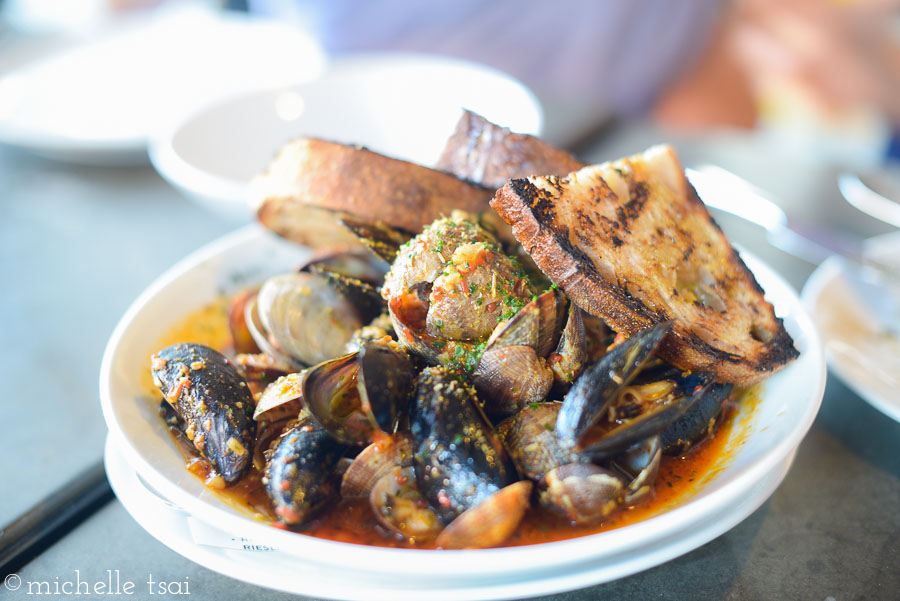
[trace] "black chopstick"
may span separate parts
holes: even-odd
[[[14,573],[111,500],[113,496],[101,459],[57,489],[26,512],[0,530],[0,579]]]

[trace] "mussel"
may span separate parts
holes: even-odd
[[[516,470],[497,433],[490,424],[479,407],[474,390],[460,381],[456,375],[442,368],[426,368],[417,380],[415,398],[410,418],[416,477],[420,491],[444,524],[448,524],[465,511],[477,505],[497,491],[519,480]]]
[[[555,430],[560,443],[569,448],[575,448],[588,430],[597,422],[617,396],[618,391],[635,377],[656,347],[671,327],[671,321],[658,324],[636,334],[614,349],[585,371],[577,380],[567,395],[558,416]]]
[[[297,420],[289,426],[275,443],[266,467],[263,481],[279,521],[290,526],[302,525],[337,495],[339,476],[334,468],[348,447],[333,438],[311,418],[308,412],[303,411]]]
[[[394,343],[368,342],[363,345],[359,351],[318,364],[307,371],[302,386],[303,400],[317,422],[335,438],[343,443],[363,446],[371,442],[376,431],[389,434],[394,432],[401,409],[405,409],[413,386],[413,370],[407,354]]]
[[[694,403],[683,415],[661,432],[662,453],[669,455],[680,455],[685,453],[700,441],[712,434],[722,410],[724,402],[730,395],[733,389],[733,384],[713,383],[708,388],[701,398]]]
[[[203,457],[207,459],[226,484],[235,483],[251,466],[256,426],[251,417],[254,403],[247,384],[228,359],[214,349],[198,344],[177,344],[162,349],[151,357],[153,380],[184,424],[184,432]]]

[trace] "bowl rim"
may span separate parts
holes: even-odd
[[[435,587],[431,581],[409,583],[390,590],[390,584],[355,580],[348,583],[344,577],[335,584],[333,573],[322,580],[320,570],[303,574],[302,587],[293,583],[298,579],[284,576],[283,565],[271,567],[258,556],[238,557],[224,549],[199,544],[180,533],[191,530],[189,522],[179,526],[176,532],[167,531],[161,522],[176,520],[189,520],[191,516],[169,506],[168,501],[147,490],[137,473],[124,457],[113,435],[109,435],[105,446],[105,458],[111,484],[125,507],[138,523],[158,540],[185,557],[219,573],[272,589],[319,597],[359,601],[375,598],[377,593],[399,601],[417,601],[425,595],[436,601],[461,601],[495,599],[525,598],[553,594],[598,584],[633,574],[681,555],[726,532],[743,520],[745,513],[755,511],[774,491],[788,472],[796,454],[796,449],[760,482],[760,486],[736,501],[736,505],[746,505],[745,511],[734,512],[731,507],[722,507],[714,519],[705,521],[700,527],[673,541],[656,544],[651,551],[641,550],[619,557],[613,562],[589,562],[569,570],[538,574],[529,579],[521,576],[514,582],[468,581],[461,578],[446,586]]]
[[[257,224],[250,224],[207,245],[184,258],[155,280],[132,304],[115,327],[103,356],[100,373],[101,406],[110,431],[117,433],[131,465],[161,494],[193,515],[219,528],[246,533],[279,549],[318,563],[348,562],[363,569],[371,565],[379,573],[415,573],[435,575],[464,571],[468,576],[495,577],[499,574],[553,570],[572,563],[572,556],[593,562],[612,550],[619,554],[688,526],[699,516],[707,515],[725,497],[740,496],[784,460],[800,443],[813,423],[823,397],[826,375],[824,353],[818,334],[795,291],[780,275],[749,253],[742,252],[743,258],[789,295],[790,307],[782,307],[790,314],[807,345],[801,352],[810,354],[807,360],[815,370],[794,377],[809,378],[810,382],[802,416],[782,439],[755,461],[739,469],[709,494],[702,494],[657,516],[610,531],[560,541],[513,547],[472,550],[441,550],[441,566],[434,566],[434,550],[384,548],[321,539],[278,529],[232,512],[224,507],[195,497],[164,476],[137,450],[118,424],[111,387],[115,361],[130,324],[146,305],[168,286],[186,273],[230,248],[260,237],[265,231]],[[795,364],[772,377],[784,377]]]
[[[286,85],[263,87],[233,93],[191,108],[148,137],[147,150],[151,164],[162,177],[174,187],[208,199],[213,204],[229,204],[246,201],[247,182],[213,173],[195,165],[178,152],[174,144],[178,134],[203,115],[226,106],[281,92],[301,89],[317,85],[321,80],[354,72],[366,72],[375,68],[410,66],[432,68],[467,70],[495,78],[516,89],[534,112],[535,126],[532,131],[522,131],[534,135],[541,135],[544,123],[544,111],[536,94],[522,82],[511,75],[488,65],[464,59],[437,54],[393,51],[346,53],[336,56],[327,61],[319,77]]]

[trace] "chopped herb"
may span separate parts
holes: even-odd
[[[477,286],[474,282],[470,282],[468,288],[470,294],[474,294],[477,290]]]

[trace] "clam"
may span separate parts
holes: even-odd
[[[524,407],[514,416],[502,422],[498,428],[505,445],[522,475],[536,482],[540,481],[546,473],[562,465],[579,461],[577,455],[560,445],[554,431],[558,414],[562,404],[558,402],[534,403]]]
[[[313,365],[342,354],[344,347],[356,330],[369,320],[352,301],[345,292],[339,291],[325,276],[307,273],[290,273],[273,277],[264,282],[255,301],[249,302],[245,309],[245,321],[257,345],[266,353],[295,367]]]
[[[627,506],[632,506],[649,496],[652,491],[652,487],[658,473],[662,452],[662,447],[659,436],[652,436],[636,445],[615,459],[612,464],[628,477],[628,481],[622,501]]]
[[[556,382],[568,387],[579,377],[588,361],[587,339],[582,310],[575,304],[571,302],[566,324],[561,334],[556,350],[548,358],[548,365],[554,374]]]
[[[436,538],[435,545],[440,548],[447,549],[486,548],[501,544],[514,532],[523,518],[528,505],[533,485],[530,481],[519,481],[504,487],[491,495],[472,508],[466,510],[451,522]]]
[[[382,436],[362,450],[353,460],[343,474],[341,486],[341,497],[346,498],[355,498],[368,497],[376,482],[394,467],[412,467],[412,443],[408,432],[398,432],[394,434]]]
[[[554,373],[547,364],[546,357],[558,342],[565,313],[565,296],[557,290],[553,289],[538,296],[528,303],[509,320],[497,325],[488,341],[479,363],[472,376],[473,384],[485,401],[485,409],[489,414],[506,416],[514,414],[522,407],[530,403],[544,401],[554,382]]]
[[[393,466],[374,484],[369,495],[369,502],[375,516],[379,523],[388,530],[401,537],[412,542],[428,541],[435,538],[444,527],[441,521],[423,498],[416,485],[415,469],[411,466]]]
[[[578,524],[596,523],[608,517],[618,508],[625,490],[625,484],[618,474],[608,469],[589,463],[569,463],[550,470],[541,481],[538,490],[538,501],[544,507]]]

